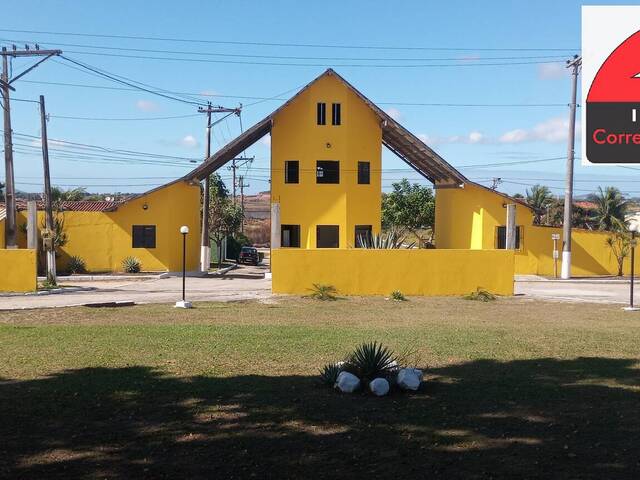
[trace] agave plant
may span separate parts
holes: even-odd
[[[124,258],[122,262],[123,271],[127,273],[139,273],[141,269],[141,261],[135,257],[129,256]]]
[[[470,300],[486,302],[494,301],[497,297],[493,294],[488,291],[478,287],[476,291],[469,294],[464,297],[465,299]]]
[[[395,230],[390,230],[390,231],[377,234],[358,235],[358,244],[361,248],[370,249],[399,249],[405,247],[405,241],[405,237]],[[406,248],[413,248],[415,242],[406,245]]]
[[[344,369],[353,373],[362,379],[371,380],[375,378],[389,376],[396,370],[398,363],[394,353],[386,347],[376,342],[365,343],[357,347],[349,357]]]
[[[405,301],[407,300],[403,293],[399,290],[392,291],[390,296],[392,300],[397,301]]]
[[[333,285],[319,284],[313,284],[311,291],[310,297],[314,298],[318,300],[337,300],[337,290]]]
[[[83,258],[78,256],[72,256],[67,263],[67,268],[68,272],[72,274],[81,273],[86,273],[86,264]]]
[[[320,371],[320,380],[325,384],[331,387],[335,385],[338,376],[343,368],[341,363],[330,363],[325,365]]]

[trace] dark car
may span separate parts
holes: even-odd
[[[260,258],[259,253],[257,249],[253,247],[245,247],[247,246],[241,248],[238,259],[238,263],[243,263],[257,265],[259,264]]]

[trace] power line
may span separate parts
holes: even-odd
[[[278,47],[330,48],[347,49],[385,50],[444,51],[544,51],[571,52],[579,50],[574,48],[551,48],[543,47],[539,48],[495,47],[484,48],[472,47],[456,47],[396,46],[362,45],[316,44],[292,43],[277,43],[219,40],[185,39],[179,38],[124,35],[103,34],[72,32],[39,31],[35,30],[0,29],[2,32],[37,34],[41,34],[61,36],[91,37],[96,38],[127,39],[189,43],[236,45],[244,45]]]
[[[198,116],[198,114],[192,114],[169,116],[147,117],[91,117],[77,116],[55,115],[49,114],[49,117],[58,119],[69,120],[96,121],[147,121],[166,120],[188,118]]]

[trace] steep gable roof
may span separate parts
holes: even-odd
[[[356,94],[379,118],[382,131],[382,143],[404,161],[438,187],[460,187],[469,182],[464,176],[441,157],[421,140],[410,132],[371,101],[332,69],[327,69],[325,72],[304,87],[295,95],[276,110],[216,152],[198,167],[184,177],[184,180],[201,181],[238,155],[271,131],[273,118],[318,80],[326,76],[334,76]]]

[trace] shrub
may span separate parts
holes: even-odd
[[[392,300],[397,301],[405,301],[407,300],[403,293],[401,291],[397,290],[394,291],[390,293],[392,294],[390,296]]]
[[[354,374],[363,380],[368,381],[378,377],[386,377],[391,376],[398,367],[398,362],[393,352],[386,347],[376,342],[365,343],[357,347],[349,357],[344,369]]]
[[[122,262],[123,271],[127,273],[139,273],[142,267],[141,262],[138,258],[130,256],[124,258]]]
[[[334,286],[330,285],[320,284],[313,284],[313,287],[310,289],[311,291],[310,297],[315,299],[324,301],[327,300],[336,300],[337,298],[336,294],[337,290]]]
[[[476,291],[469,294],[464,297],[466,300],[470,300],[486,302],[494,301],[497,297],[493,294],[488,291],[478,287]]]
[[[361,248],[370,249],[396,249],[405,248],[406,238],[399,233],[399,232],[395,230],[390,231],[377,234],[365,235],[361,235],[357,240],[357,242]],[[406,245],[406,248],[412,248],[415,246],[415,242]]]
[[[338,363],[330,363],[325,365],[320,371],[320,378],[323,383],[331,387],[335,385],[338,376],[342,370],[342,365]]]
[[[237,260],[239,257],[240,251],[243,246],[251,246],[252,244],[251,240],[242,233],[238,232],[232,237],[227,237],[227,258]]]
[[[86,273],[86,264],[83,258],[76,256],[72,256],[69,260],[67,264],[67,268],[68,272],[72,274],[81,273]]]

